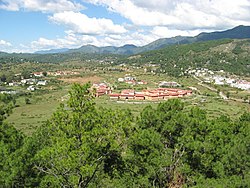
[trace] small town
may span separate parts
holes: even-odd
[[[0,0],[0,188],[250,188],[250,0],[103,0]]]
[[[227,74],[225,74],[224,70],[217,71],[217,72],[209,70],[210,69],[200,68],[202,69],[188,70],[185,72],[189,74],[190,75],[192,75],[202,80],[204,83],[218,85],[222,85],[220,86],[226,85],[244,90],[250,90],[250,82],[241,79],[236,77],[237,78],[235,78],[231,76],[224,76]]]

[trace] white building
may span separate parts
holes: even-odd
[[[35,86],[32,85],[28,87],[27,90],[31,91],[35,91],[36,90]]]
[[[45,80],[41,80],[37,82],[37,85],[42,85],[43,86],[47,85],[47,81]]]
[[[176,87],[180,85],[176,82],[171,82],[163,81],[159,83],[159,87]]]
[[[124,82],[124,78],[118,78],[118,82]]]
[[[217,85],[224,85],[224,82],[225,78],[220,76],[215,76],[214,79],[214,84]]]
[[[242,81],[237,81],[239,82],[233,83],[232,82],[231,87],[234,87],[245,90],[250,90],[250,82]]]

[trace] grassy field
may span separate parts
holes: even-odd
[[[198,102],[198,100],[196,105],[202,109],[204,109],[208,115],[208,117],[218,117],[222,115],[224,115],[228,116],[233,119],[235,119],[237,118],[245,112],[250,111],[250,105],[246,103],[237,102],[237,101],[228,100],[224,100],[220,98],[212,97],[205,97],[203,96],[200,100],[200,102]]]
[[[8,117],[7,121],[14,125],[18,129],[22,131],[27,135],[31,135],[35,131],[37,127],[42,126],[45,121],[51,117],[51,116],[56,110],[60,103],[65,102],[68,97],[68,92],[70,88],[70,85],[61,84],[61,88],[55,91],[50,91],[44,94],[33,94],[30,98],[31,104],[25,104],[25,97],[20,97],[17,101],[17,105],[20,106],[14,109],[12,114]],[[197,106],[205,110],[209,117],[217,117],[221,115],[226,115],[232,118],[237,118],[245,111],[250,111],[250,105],[246,103],[243,103],[230,100],[223,100],[219,98],[217,93],[209,90],[197,84],[197,81],[192,78],[183,78],[175,79],[165,76],[161,75],[145,74],[141,73],[133,74],[133,71],[131,74],[142,80],[149,81],[149,85],[146,87],[157,87],[157,83],[164,80],[169,81],[176,81],[185,87],[191,86],[195,87],[199,90],[190,97],[181,99],[188,105],[186,107],[187,109],[193,106]],[[151,102],[146,102],[141,104],[137,103],[123,102],[111,101],[108,96],[103,96],[95,99],[97,107],[103,107],[115,109],[130,109],[134,116],[138,116],[142,110],[144,108],[149,105],[156,107],[159,103]],[[98,74],[98,77],[91,75],[91,78],[81,78],[76,80],[82,83],[88,81],[101,81],[106,80],[111,83],[117,80],[117,78],[122,77],[126,74],[122,73],[117,72],[117,73],[108,74],[102,73]]]
[[[27,104],[24,102],[26,98],[22,97],[17,100],[17,104],[19,107],[14,108],[13,112],[7,119],[7,121],[14,125],[16,128],[24,132],[25,134],[30,135],[34,132],[36,128],[40,126],[51,116],[53,112],[55,112],[60,103],[61,103],[66,100],[65,99],[67,95],[68,91],[68,87],[66,87],[62,90],[58,91],[56,91],[43,95],[39,96],[33,96],[30,98],[31,104]]]

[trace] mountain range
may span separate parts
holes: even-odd
[[[128,44],[120,47],[110,46],[103,47],[99,47],[92,45],[86,45],[79,47],[81,48],[73,49],[64,48],[62,49],[55,49],[44,51],[39,51],[34,53],[37,54],[42,54],[65,53],[85,53],[92,54],[90,53],[101,54],[114,54],[127,55],[131,55],[144,52],[163,48],[171,45],[182,44],[189,44],[197,42],[214,40],[223,39],[241,39],[250,38],[250,26],[243,26],[241,25],[234,28],[227,30],[223,31],[219,31],[208,33],[201,33],[198,35],[193,37],[183,36],[178,36],[170,38],[162,38],[155,41],[144,46],[136,46],[132,44]]]

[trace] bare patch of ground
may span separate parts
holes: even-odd
[[[103,80],[103,78],[98,76],[92,76],[88,77],[82,77],[66,78],[60,78],[59,80],[63,81],[67,83],[78,83],[83,84],[89,82],[93,83],[95,82],[99,82]]]

